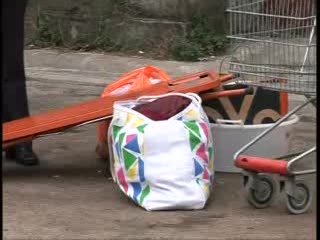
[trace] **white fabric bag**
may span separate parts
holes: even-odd
[[[108,131],[110,160],[110,166],[113,179],[124,193],[139,205],[147,210],[192,209],[202,209],[211,193],[214,176],[213,161],[213,149],[209,121],[201,106],[201,100],[198,95],[191,93],[185,94],[171,93],[159,96],[143,97],[133,101],[120,101],[114,103],[113,118]],[[191,99],[191,103],[182,111],[167,120],[161,121],[154,121],[132,109],[136,105],[171,95],[182,96]]]

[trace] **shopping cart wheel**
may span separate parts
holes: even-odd
[[[272,176],[265,174],[260,174],[253,177],[249,176],[253,178],[252,181],[248,180],[251,184],[247,183],[245,187],[246,189],[247,198],[248,202],[256,208],[260,209],[268,207],[273,201],[277,192],[277,188],[278,184],[272,177]]]
[[[289,195],[288,193],[286,196],[286,202],[288,210],[293,214],[301,214],[307,211],[309,208],[312,202],[312,194],[310,188],[302,181],[298,181],[294,183],[295,185],[293,192],[293,194]]]

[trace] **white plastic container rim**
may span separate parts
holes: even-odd
[[[261,129],[261,128],[265,129],[270,127],[275,124],[274,123],[262,124],[257,124],[245,125],[242,120],[231,120],[217,119],[216,122],[218,123],[212,123],[211,125],[216,127],[217,126],[224,128],[237,129],[239,129],[239,125],[240,126],[246,129]],[[299,121],[299,117],[296,115],[292,115],[287,120],[280,124],[280,126],[284,127],[285,126],[289,126],[294,124],[298,122]],[[225,124],[227,123],[231,123],[234,125]]]

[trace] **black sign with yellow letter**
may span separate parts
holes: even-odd
[[[210,122],[215,123],[217,119],[232,120],[242,120],[244,124],[250,125],[253,124],[259,124],[272,123],[279,119],[282,116],[287,113],[288,103],[288,97],[287,93],[278,92],[278,91],[267,90],[257,87],[255,87],[252,95],[228,97],[224,97],[217,99],[205,101],[203,104],[203,106],[210,120]],[[235,88],[239,88],[242,86],[238,86]]]

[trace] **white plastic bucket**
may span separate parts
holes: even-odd
[[[213,136],[214,158],[214,166],[216,172],[239,172],[242,170],[234,166],[233,157],[237,151],[260,133],[271,126],[273,124],[266,124],[244,125],[240,121],[230,121],[238,124],[235,125],[225,124],[231,120],[217,120],[217,124],[211,124],[211,129]],[[299,118],[295,115],[294,115],[284,122],[245,151],[245,154],[250,154],[262,157],[279,157],[289,153],[289,140],[294,124],[298,122]]]

